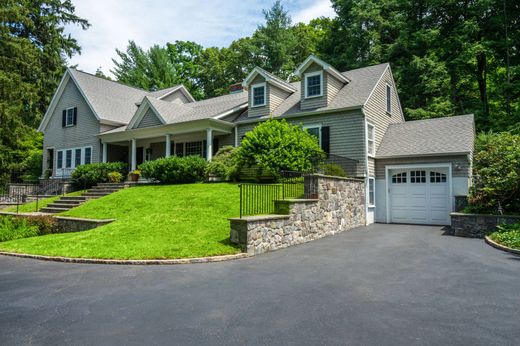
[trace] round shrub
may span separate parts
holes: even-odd
[[[318,166],[318,171],[324,175],[340,177],[347,177],[347,174],[341,166],[337,164],[331,163],[323,163]]]
[[[107,175],[109,183],[120,183],[122,180],[123,182],[123,174],[119,172],[111,172]]]
[[[237,152],[237,157],[239,166],[254,166],[258,167],[257,176],[270,175],[278,178],[280,170],[305,171],[310,171],[314,163],[319,161],[324,157],[324,153],[321,149],[318,142],[314,136],[303,130],[301,126],[293,125],[284,120],[272,120],[272,119],[259,124],[250,132],[246,134]]]
[[[173,156],[168,158],[162,158],[155,160],[145,162],[139,166],[143,177],[167,184],[184,183],[190,183],[199,182],[204,180],[204,174],[207,163],[205,159],[199,156],[195,156],[179,157]]]
[[[237,148],[230,146],[225,146],[220,148],[216,154],[208,164],[206,168],[205,174],[207,179],[212,176],[220,178],[227,181],[232,180],[237,180],[239,171],[237,165],[237,161],[236,156]]]
[[[77,188],[89,188],[99,183],[109,182],[109,173],[114,172],[119,172],[123,177],[126,171],[127,164],[120,162],[110,162],[108,163],[93,163],[89,164],[81,165],[76,168],[72,174],[73,185]]]

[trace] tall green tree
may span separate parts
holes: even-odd
[[[3,0],[0,9],[0,176],[5,176],[10,169],[22,169],[29,153],[41,147],[41,136],[35,133],[35,128],[41,120],[64,71],[67,59],[80,52],[80,48],[76,40],[64,32],[65,25],[76,24],[87,30],[89,22],[75,15],[75,8],[70,0]]]

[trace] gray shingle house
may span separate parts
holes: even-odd
[[[44,170],[52,170],[52,176],[64,176],[81,163],[123,161],[133,170],[142,162],[166,156],[200,155],[210,160],[219,148],[225,145],[239,146],[245,133],[253,129],[258,123],[271,117],[299,124],[316,136],[325,152],[344,167],[349,175],[366,179],[368,222],[385,222],[431,224],[449,224],[449,212],[453,210],[456,196],[465,196],[469,189],[474,138],[474,123],[472,114],[427,120],[405,122],[389,63],[342,72],[314,56],[309,56],[294,73],[302,78],[300,82],[289,83],[258,67],[252,70],[242,84],[243,91],[196,102],[183,85],[152,92],[137,89],[68,68],[38,129],[44,133]]]

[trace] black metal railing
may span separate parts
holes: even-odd
[[[272,214],[276,212],[275,200],[298,199],[315,199],[318,197],[316,184],[317,180],[313,178],[311,173],[291,171],[280,171],[278,183],[266,184],[261,184],[249,183],[239,184],[240,192],[240,217],[246,216],[257,215]]]
[[[342,156],[332,154],[328,154],[326,158],[314,164],[313,170],[318,173],[322,173],[323,165],[332,164],[340,166],[347,174],[353,176],[357,174],[359,162],[358,160]]]

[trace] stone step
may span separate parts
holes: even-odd
[[[115,192],[121,190],[121,188],[113,187],[101,187],[95,186],[88,190],[89,191],[93,190],[98,191],[102,191]]]
[[[128,186],[130,184],[126,183],[99,183],[95,186],[98,187],[104,187],[119,188],[123,188]]]
[[[87,199],[83,196],[63,196],[59,199],[61,200],[76,201],[84,201]]]
[[[71,208],[59,208],[49,207],[45,207],[40,210],[41,212],[50,213],[58,213],[66,211],[70,209]]]
[[[60,199],[53,203],[57,203],[71,205],[73,206],[81,204],[85,200],[74,200]]]
[[[93,197],[101,197],[109,195],[111,193],[105,192],[87,192],[83,194],[83,196],[88,198]]]
[[[66,209],[68,210],[77,206],[77,205],[66,204],[57,202],[53,203],[49,203],[46,207],[47,208],[61,208]]]

